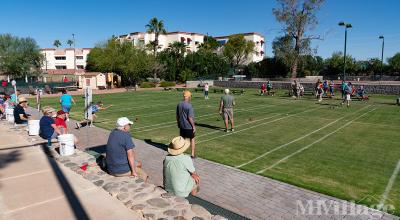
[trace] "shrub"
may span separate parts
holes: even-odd
[[[161,81],[160,86],[161,87],[172,87],[176,85],[176,83],[175,82],[167,81]]]
[[[156,87],[156,83],[152,82],[143,82],[140,84],[140,88],[155,88]]]

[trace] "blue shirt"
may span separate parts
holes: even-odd
[[[12,95],[11,93],[10,99],[11,103],[16,104],[17,104],[16,95],[14,92]]]
[[[194,111],[192,106],[190,103],[183,101],[182,101],[177,105],[176,114],[179,120],[179,128],[182,129],[193,129],[192,126],[189,121],[189,118],[192,118],[194,121]]]
[[[53,134],[54,132],[54,128],[50,125],[55,124],[54,119],[48,116],[43,116],[40,120],[39,124],[40,126],[40,137],[46,139],[50,138]]]
[[[110,173],[115,174],[119,174],[126,173],[131,171],[127,155],[127,151],[134,148],[135,146],[132,140],[131,133],[123,131],[118,129],[114,129],[110,134],[108,140],[106,148],[106,158],[107,168]]]
[[[61,101],[61,105],[64,106],[71,106],[72,104],[72,96],[68,94],[63,94],[60,99]]]
[[[100,110],[99,109],[97,105],[93,105],[91,106],[92,110],[92,114],[95,113],[96,113]]]

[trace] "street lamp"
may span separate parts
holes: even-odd
[[[382,45],[381,60],[381,71],[380,80],[382,80],[383,68],[383,62],[384,48],[384,36],[382,35],[378,37],[380,38],[378,39],[382,39]]]
[[[346,80],[346,56],[347,40],[347,30],[348,28],[352,28],[352,25],[350,23],[340,22],[339,22],[338,26],[344,26],[345,28],[345,35],[344,52],[344,59],[343,76],[343,80]]]

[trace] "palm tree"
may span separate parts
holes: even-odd
[[[184,42],[181,42],[177,41],[170,44],[169,45],[168,50],[172,52],[176,57],[183,57],[186,52],[187,46]]]
[[[67,43],[70,47],[71,49],[73,42],[74,44],[73,40],[69,39],[68,39]]]
[[[61,42],[59,40],[55,40],[53,44],[54,46],[58,48],[60,45],[61,47]]]
[[[146,26],[145,26],[147,30],[145,31],[148,33],[154,33],[155,35],[155,40],[150,43],[152,47],[154,55],[156,55],[157,49],[159,44],[158,40],[159,34],[164,34],[166,33],[166,29],[165,29],[163,20],[159,20],[155,17],[153,18],[152,18]]]

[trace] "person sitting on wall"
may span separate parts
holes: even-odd
[[[108,172],[112,175],[118,177],[130,176],[139,177],[145,181],[148,179],[148,175],[141,169],[141,161],[135,166],[135,154],[133,150],[135,146],[133,142],[131,134],[128,132],[133,124],[127,117],[122,117],[117,120],[117,128],[112,131],[109,136],[106,148],[106,164]]]
[[[29,116],[27,113],[26,115],[25,108],[29,107],[28,106],[28,102],[26,98],[22,96],[21,96],[19,97],[18,98],[18,105],[16,105],[13,112],[15,125],[16,124],[27,125],[28,123]]]
[[[187,155],[183,154],[190,146],[190,141],[180,136],[173,138],[168,148],[168,154],[165,158],[163,162],[163,184],[166,191],[180,197],[186,197],[191,193],[194,197],[199,191],[200,177],[195,171],[194,165],[192,159]]]
[[[62,132],[59,127],[58,128],[53,117],[56,117],[56,113],[54,109],[48,106],[46,106],[42,108],[43,115],[39,122],[40,130],[39,136],[48,141],[48,147],[52,147],[52,139],[56,139],[58,136],[62,134]]]

